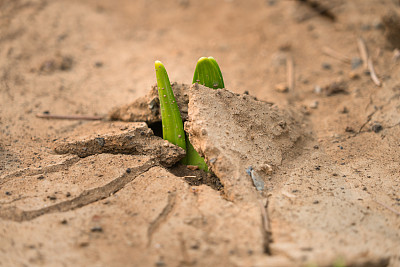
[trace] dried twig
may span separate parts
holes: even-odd
[[[293,59],[291,55],[288,55],[286,59],[287,77],[287,81],[289,92],[294,93],[295,85],[294,63]]]
[[[368,69],[368,57],[369,59],[367,48],[364,40],[360,37],[361,38],[358,38],[357,42],[361,58],[363,62],[364,71]]]
[[[329,57],[335,58],[345,63],[349,64],[351,63],[351,59],[348,57],[344,55],[343,55],[336,51],[328,47],[324,47],[323,46],[322,51],[325,55],[331,56]]]
[[[372,60],[369,56],[366,44],[364,40],[360,37],[357,41],[361,57],[363,61],[364,70],[369,70],[371,78],[373,81],[377,86],[381,86],[381,83],[376,74],[373,65]]]
[[[77,115],[58,115],[48,114],[42,113],[44,114],[37,114],[36,117],[41,118],[52,119],[56,119],[73,120],[101,120],[105,118],[101,116]]]
[[[387,209],[391,211],[397,215],[400,216],[400,212],[396,210],[381,202],[376,200],[373,201],[375,202]]]
[[[377,86],[381,86],[381,83],[376,74],[374,69],[373,64],[371,59],[368,59],[368,68],[370,72],[371,77],[373,81]]]
[[[270,248],[270,244],[272,239],[271,237],[271,233],[270,224],[267,212],[266,210],[268,206],[268,198],[264,207],[264,205],[261,200],[259,202],[261,210],[262,222],[264,238],[264,252],[269,255],[271,254]]]

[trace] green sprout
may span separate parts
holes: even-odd
[[[224,88],[224,84],[222,74],[218,64],[213,57],[201,57],[198,61],[195,70],[193,79],[193,83],[198,83],[210,88],[216,89],[220,88]],[[207,172],[208,171],[208,167],[204,160],[194,148],[190,142],[187,135],[186,142],[187,147],[186,156],[186,165],[194,165]]]
[[[156,61],[155,66],[157,82],[160,104],[161,115],[162,119],[163,139],[168,141],[186,150],[185,133],[183,127],[183,123],[178,106],[175,99],[169,79],[168,75],[164,66],[160,61]]]
[[[198,61],[195,70],[193,79],[193,83],[198,83],[203,85],[209,88],[216,89],[225,87],[221,71],[218,64],[214,58],[212,57],[201,57]]]
[[[208,167],[204,160],[194,148],[190,142],[188,135],[184,132],[182,119],[174,96],[168,76],[164,66],[160,61],[156,61],[155,64],[158,90],[160,102],[161,115],[162,119],[163,139],[167,140],[172,143],[186,150],[186,156],[181,162],[186,165],[192,165],[197,166],[202,170],[208,172]],[[194,72],[193,83],[198,83],[213,89],[224,88],[224,84],[221,71],[215,59],[211,57],[203,57],[199,59]]]

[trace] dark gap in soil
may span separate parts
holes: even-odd
[[[169,169],[171,173],[179,177],[182,177],[189,185],[194,186],[198,186],[204,184],[209,186],[215,190],[219,191],[223,190],[223,186],[217,176],[211,172],[207,173],[201,170],[192,170],[188,169],[188,167],[179,163]]]
[[[159,137],[163,138],[162,127],[162,123],[161,121],[157,121],[159,122],[148,123],[148,127],[153,130],[154,135]]]
[[[223,189],[223,186],[217,176],[211,172],[207,173],[201,170],[191,170],[186,166],[179,163],[174,166],[170,168],[168,168],[170,172],[176,176],[184,178],[187,183],[192,186],[198,186],[204,184],[209,186],[215,190],[219,191]],[[163,138],[162,131],[162,122],[160,121],[158,122],[148,123],[148,127],[153,131],[154,135]]]

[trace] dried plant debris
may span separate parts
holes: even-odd
[[[132,122],[146,122],[149,124],[161,121],[160,107],[158,93],[156,84],[154,85],[146,96],[139,98],[130,104],[115,108],[110,112],[108,116],[110,120],[116,120]],[[187,108],[189,100],[187,93],[190,85],[174,83],[171,85],[183,120],[187,120]]]
[[[63,154],[75,154],[81,157],[85,157],[96,154],[104,153],[141,155],[152,156],[160,161],[160,163],[166,166],[172,166],[182,158],[185,154],[184,150],[154,135],[144,122],[133,123],[113,122],[96,122],[94,123],[86,124],[76,129],[74,133],[63,139],[56,142],[54,149],[56,153]]]
[[[392,10],[384,15],[382,18],[382,21],[385,27],[385,35],[387,40],[391,47],[392,48],[400,48],[400,17],[396,12]]]

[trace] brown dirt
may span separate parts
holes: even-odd
[[[347,266],[400,266],[400,70],[398,44],[400,4],[396,0],[262,1],[118,0],[53,1],[37,0],[0,1],[0,266],[316,266],[330,266],[344,262]],[[196,60],[202,56],[214,56],[220,64],[228,90],[187,89],[188,119],[186,126],[193,144],[205,157],[219,179],[165,168],[183,156],[179,149],[155,137],[143,123],[132,123],[132,112],[143,116],[136,121],[157,122],[157,100],[149,106],[147,94],[155,81],[153,62],[158,59],[165,63],[171,80],[187,84],[191,82]],[[40,119],[34,115],[45,112],[53,114],[114,116],[126,122],[94,122]],[[375,85],[359,58],[357,37],[365,39],[371,60],[382,86]],[[294,61],[294,84],[287,80],[288,58]],[[255,190],[254,181],[264,185],[263,191]],[[140,98],[136,107],[126,105]]]

